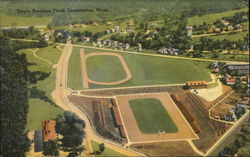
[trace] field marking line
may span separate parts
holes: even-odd
[[[112,56],[116,56],[119,60],[126,74],[126,77],[123,79],[118,81],[112,82],[99,82],[91,80],[88,76],[87,80],[88,78],[88,82],[99,85],[115,85],[123,83],[129,80],[129,78],[130,80],[132,76],[130,71],[125,61],[121,55],[116,53],[90,53],[84,56],[85,58],[85,63],[86,65],[86,60],[90,57],[94,56],[107,55]]]
[[[196,153],[202,156],[206,155],[198,149],[193,143],[191,140],[186,140],[192,148]]]
[[[82,71],[81,69],[82,73],[82,78],[83,88],[89,88],[88,79],[87,71],[86,62],[86,57],[84,57],[84,49],[80,49],[80,53],[79,51],[80,55],[81,63]]]

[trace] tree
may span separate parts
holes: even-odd
[[[78,116],[71,112],[67,111],[62,114],[58,115],[58,116],[56,119],[56,132],[62,135],[63,137],[59,140],[61,141],[61,145],[60,145],[64,151],[70,152],[70,156],[75,155],[75,156],[85,149],[81,146],[81,145],[85,136],[85,133],[83,129],[85,128],[85,122],[78,117]]]
[[[99,144],[99,151],[102,155],[103,151],[104,153],[105,147],[104,143],[100,143],[102,144]]]
[[[237,154],[237,156],[242,157],[249,156],[250,152],[250,148],[249,150],[250,144],[250,135],[249,137],[250,131],[250,125],[248,124],[242,126],[241,131],[240,133],[236,135],[236,138],[234,142],[225,147],[222,151],[225,155],[223,156],[235,156],[233,155]]]
[[[43,155],[48,156],[59,156],[59,150],[58,141],[56,140],[49,140],[49,141],[44,143],[44,148]]]
[[[243,93],[244,93],[246,88],[246,84],[245,86],[240,79],[236,79],[236,81],[234,85],[233,84],[233,88],[236,92]]]
[[[15,50],[17,49],[13,43],[12,45],[8,37],[0,36],[0,44],[1,42],[0,52],[1,64],[0,69],[1,99],[0,97],[1,109],[1,117],[0,121],[1,125],[1,132],[0,136],[1,142],[1,151],[0,156],[7,157],[24,157],[29,150],[30,144],[31,143],[27,136],[26,125],[27,120],[28,104],[28,82],[29,84],[28,75],[28,64],[25,55],[16,53]]]
[[[48,24],[47,27],[50,31],[52,28],[51,24]]]

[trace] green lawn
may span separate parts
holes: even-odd
[[[45,48],[39,49],[36,53],[38,56],[50,61],[52,64],[57,64],[58,61],[60,56],[61,56],[61,51],[56,48],[51,47],[47,47]]]
[[[153,99],[149,98],[151,99],[138,99],[130,100],[129,102],[130,108],[131,108],[136,120],[138,126],[141,132],[147,134],[157,133],[160,131],[165,131],[168,133],[174,133],[178,131],[178,129],[170,116],[162,104],[158,99]]]
[[[197,80],[202,80],[211,81],[209,73],[209,69],[205,68],[208,66],[208,62],[204,62],[187,60],[174,59],[159,57],[146,56],[142,55],[130,54],[126,53],[114,52],[122,55],[132,75],[132,78],[126,82],[118,85],[107,85],[109,86],[101,85],[89,84],[91,88],[98,88],[121,87],[134,86],[145,85],[149,85],[172,84],[176,84],[185,83],[186,81]],[[83,89],[82,84],[82,80],[81,65],[79,53],[79,48],[74,47],[71,56],[69,60],[68,75],[68,87],[75,89]],[[85,49],[85,54],[93,52],[108,52],[106,51],[91,49]],[[110,69],[114,68],[114,66],[109,66]],[[103,77],[101,73],[98,77]],[[95,74],[98,75],[99,73]]]
[[[125,78],[126,78],[126,74],[122,65],[118,57],[114,56],[103,55],[99,56],[92,56],[88,58],[86,62],[88,74],[88,76],[91,80],[99,82],[112,82],[121,80]]]
[[[234,41],[243,40],[244,38],[249,33],[247,32],[237,32],[239,33],[229,34],[222,35],[212,36],[208,37],[214,40],[222,40],[226,39],[230,41]]]
[[[1,27],[14,26],[23,26],[40,25],[45,25],[49,24],[52,18],[50,17],[26,17],[20,16],[8,15],[4,13],[0,13]]]
[[[69,59],[68,68],[68,78],[67,82],[68,86],[69,87],[73,89],[81,89],[83,88],[82,79],[81,61],[80,58],[80,48],[76,47],[74,47],[70,57]]]
[[[31,130],[40,129],[41,127],[41,120],[45,119],[54,118],[59,114],[64,112],[64,110],[54,105],[40,99],[35,99],[31,98],[33,99],[29,99],[29,106],[27,124],[26,129]],[[51,72],[51,74],[45,80],[39,81],[34,85],[30,85],[32,86],[30,87],[35,86],[40,90],[45,91],[48,98],[53,101],[51,94],[55,87],[55,83],[56,71],[47,63],[33,56],[32,52],[31,52],[27,50],[20,50],[19,53],[25,53],[27,57],[28,62],[31,63],[35,63],[35,65],[31,65],[27,68],[31,71],[36,71]],[[52,62],[56,62],[59,57],[60,51],[59,53],[57,49],[46,47],[48,48],[43,48],[36,52],[38,53],[40,57],[40,51],[43,57],[44,56],[48,56],[44,53],[48,53],[48,55],[52,58],[46,58]],[[50,50],[51,51],[46,51],[46,50]],[[56,55],[51,55],[51,54],[55,54]]]
[[[249,9],[247,8],[243,8],[241,9],[228,11],[226,12],[216,13],[208,14],[201,16],[195,16],[188,18],[188,25],[192,26],[195,25],[200,25],[204,23],[202,22],[211,23],[209,22],[214,22],[218,19],[221,19],[223,17],[233,16],[234,14],[238,12],[246,11]]]
[[[109,148],[105,147],[105,148],[104,152],[100,155],[95,155],[98,157],[108,157],[112,156],[121,157],[127,157],[125,155],[115,151]],[[92,146],[94,150],[94,151],[98,151],[99,149],[99,143],[95,142],[96,141],[91,141]]]

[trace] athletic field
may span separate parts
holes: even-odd
[[[146,134],[153,133],[163,132],[172,133],[177,132],[178,130],[172,119],[162,104],[158,99],[154,99],[150,98],[152,99],[138,99],[130,100],[129,103],[134,115],[138,126],[141,132]]]
[[[74,47],[73,51],[69,59],[68,70],[68,87],[75,90],[80,89],[89,89],[121,87],[141,86],[154,85],[179,84],[183,84],[187,81],[202,80],[211,81],[209,70],[207,68],[208,62],[193,61],[189,60],[172,59],[168,58],[151,56],[132,54],[121,52],[113,52],[100,50],[81,48],[83,52],[81,55],[79,47]],[[84,88],[83,84],[84,80],[88,83]],[[96,55],[101,54],[103,55]]]

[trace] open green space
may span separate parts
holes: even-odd
[[[100,157],[108,157],[112,156],[121,157],[126,157],[126,155],[120,153],[113,150],[109,148],[105,147],[104,152],[102,154],[98,155],[95,156]],[[91,141],[92,146],[94,150],[95,151],[99,151],[99,144],[101,144],[94,141]]]
[[[189,60],[173,59],[161,57],[148,56],[144,55],[132,54],[120,52],[112,52],[117,53],[122,55],[132,75],[131,79],[121,84],[117,85],[101,85],[89,84],[91,88],[100,88],[121,87],[136,86],[151,85],[174,84],[181,84],[187,81],[196,80],[202,80],[211,81],[209,70],[207,67],[209,62],[193,61]],[[78,47],[74,47],[71,55],[69,60],[68,75],[68,87],[75,89],[83,89],[82,82],[82,77],[81,64],[79,52],[80,51]],[[85,54],[93,52],[101,53],[104,52],[110,52],[108,51],[99,50],[93,49],[89,49],[85,48],[84,50]],[[108,66],[112,69],[115,66]],[[101,73],[98,77],[102,77]],[[119,73],[115,75],[120,75]]]
[[[54,118],[59,114],[65,112],[61,108],[55,105],[38,98],[34,99],[35,98],[30,98],[29,101],[29,106],[27,124],[26,128],[27,130],[31,130],[40,129],[41,127],[41,120],[46,119]],[[45,95],[52,101],[53,101],[51,94],[55,87],[55,84],[56,72],[48,63],[41,60],[35,57],[32,53],[33,52],[24,49],[17,52],[26,54],[27,59],[29,63],[33,63],[27,68],[31,71],[37,71],[50,72],[49,76],[43,80],[39,81],[35,84],[30,86],[31,87],[35,86],[36,87],[40,90],[45,91]],[[53,64],[53,62],[57,62],[58,59],[60,54],[56,48],[46,47],[47,48],[42,48],[37,51],[37,53],[40,57],[40,51],[43,57],[44,56],[49,56],[51,57],[46,59],[50,60]]]
[[[47,47],[40,49],[37,51],[36,50],[36,54],[40,57],[50,61],[52,64],[57,64],[58,61],[60,57],[62,52],[56,48],[50,47]]]
[[[126,74],[122,65],[118,57],[116,56],[104,55],[100,55],[102,56],[92,56],[88,58],[87,59],[86,63],[88,74],[88,78],[94,81],[101,82],[113,82],[121,80],[125,78],[126,78]]]
[[[214,36],[208,37],[214,40],[223,40],[225,39],[230,41],[234,41],[243,40],[245,36],[249,33],[247,32],[240,32],[232,34],[227,34]]]
[[[68,62],[68,77],[67,84],[69,88],[76,89],[81,89],[83,88],[82,77],[81,61],[80,54],[80,48],[78,47],[74,47]]]
[[[157,133],[160,131],[165,131],[168,133],[174,133],[178,131],[178,129],[170,116],[166,110],[161,102],[157,99],[153,99],[149,98],[151,99],[138,99],[130,100],[129,102],[130,108],[131,108],[135,118],[138,126],[141,132],[147,134]]]
[[[227,39],[225,40],[233,41],[244,40],[244,36],[245,38],[248,33],[247,31],[245,32],[239,32],[231,34],[225,34],[210,36],[205,37],[208,38],[215,40],[222,40]],[[199,42],[199,39],[202,37],[195,37],[197,38],[193,38],[191,39],[195,42]]]
[[[28,17],[13,15],[8,15],[4,13],[0,13],[1,27],[16,26],[28,26],[41,25],[45,25],[49,24],[52,18],[50,17]]]
[[[205,22],[208,23],[215,22],[217,20],[222,18],[223,17],[233,16],[235,13],[244,11],[248,11],[248,8],[241,8],[243,9],[234,10],[218,13],[207,14],[202,16],[195,16],[188,18],[188,25],[192,26],[195,25],[202,25],[204,21]]]

